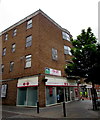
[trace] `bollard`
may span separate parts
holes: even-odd
[[[39,113],[39,102],[37,100],[37,113]]]
[[[63,102],[63,112],[65,118],[66,116],[66,111],[65,102]]]

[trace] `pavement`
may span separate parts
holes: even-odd
[[[56,120],[60,120],[67,119],[65,120],[79,119],[77,118],[82,119],[87,120],[87,119],[100,120],[100,109],[96,111],[93,111],[92,108],[92,101],[90,100],[79,100],[81,101],[77,101],[69,102],[65,104],[66,110],[66,117],[64,117],[63,110],[63,105],[62,103],[58,105],[52,106],[48,106],[43,108],[39,108],[39,113],[37,113],[37,108],[33,107],[25,107],[11,106],[3,105],[2,108],[2,120],[6,120],[15,119],[13,120],[19,119],[17,120],[22,119],[26,120],[33,119],[35,120],[40,119],[44,119],[51,120],[49,119]]]

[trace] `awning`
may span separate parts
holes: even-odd
[[[34,77],[26,77],[18,79],[17,87],[19,88],[22,87],[27,87],[38,86],[38,76]]]

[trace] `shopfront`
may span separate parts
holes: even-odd
[[[37,97],[38,99],[37,95],[37,91],[38,81],[38,77],[26,77],[24,78],[18,79],[17,90],[17,105],[24,106],[36,106],[37,102]]]
[[[66,101],[71,101],[76,99],[78,98],[77,87],[76,81],[71,81],[71,82],[66,79],[66,78],[63,77],[49,76],[44,77],[49,80],[46,82],[46,105],[56,104],[57,103],[65,101],[68,102]]]

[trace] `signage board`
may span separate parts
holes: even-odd
[[[57,76],[61,76],[61,71],[59,70],[49,68],[45,68],[45,74],[53,75]]]
[[[3,84],[1,88],[1,95],[2,99],[4,97],[6,97],[7,91],[7,84]]]

